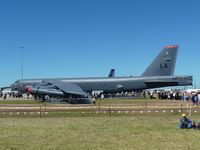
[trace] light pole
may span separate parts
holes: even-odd
[[[22,46],[20,46],[21,52],[21,80],[23,80],[23,51],[24,47]]]
[[[196,85],[196,79],[194,79],[194,88],[196,89],[197,88]]]

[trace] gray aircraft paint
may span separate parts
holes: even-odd
[[[78,85],[81,88],[85,91],[87,92],[95,90],[103,90],[109,92],[110,90],[110,92],[118,90],[118,86],[121,85],[121,88],[122,86],[124,90],[129,90],[129,91],[133,90],[137,90],[151,88],[156,88],[154,87],[148,87],[146,83],[147,82],[151,83],[156,82],[161,82],[165,83],[168,82],[172,82],[176,85],[171,85],[174,86],[180,86],[191,85],[192,83],[192,76],[161,76],[157,77],[125,77],[105,78],[70,78],[64,79],[66,78],[54,79],[40,79],[36,82],[33,80],[32,79],[20,80],[15,83],[17,85],[21,85],[20,89],[21,88],[22,88],[26,85],[35,85],[39,84],[43,82],[49,82],[58,80],[64,83],[70,83]],[[160,86],[155,86],[158,87],[165,87],[165,85],[160,84]]]
[[[121,77],[87,78],[72,78],[38,79],[29,79],[19,80],[15,82],[12,86],[12,88],[24,92],[24,87],[28,85],[30,86],[32,94],[36,94],[47,95],[49,94],[54,95],[75,95],[84,96],[86,92],[91,92],[95,90],[101,90],[107,93],[126,91],[143,90],[143,89],[163,87],[170,86],[181,86],[192,85],[192,76],[173,76],[177,56],[178,46],[166,46],[154,60],[150,65],[140,77]]]
[[[178,46],[166,46],[154,60],[145,71],[142,75],[143,76],[171,76],[175,73],[174,72],[176,61],[178,50]]]
[[[108,77],[115,77],[115,69],[111,69],[109,74]]]

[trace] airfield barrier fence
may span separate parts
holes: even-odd
[[[136,103],[96,103],[96,105],[81,105],[59,104],[52,104],[48,103],[38,104],[1,104],[0,107],[0,115],[8,115],[10,116],[23,114],[21,115],[37,115],[40,117],[47,115],[50,113],[58,113],[63,114],[61,113],[74,114],[104,114],[111,117],[114,114],[123,114],[127,115],[136,114],[167,114],[173,113],[180,114],[184,112],[191,116],[193,114],[200,113],[200,108],[197,104],[197,106],[193,106],[192,104],[188,103],[179,103],[175,102],[171,103],[167,102],[155,102],[157,103],[151,102],[140,102]]]

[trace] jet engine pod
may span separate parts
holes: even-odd
[[[32,90],[31,86],[25,86],[24,89],[25,92],[30,94],[32,91],[30,90]]]
[[[55,90],[57,89],[53,89],[39,88],[32,88],[30,91],[29,89],[30,93],[30,94],[37,95],[42,95],[57,96],[64,96],[64,93],[61,91]]]

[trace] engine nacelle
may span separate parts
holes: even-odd
[[[57,96],[62,96],[60,97],[64,96],[64,93],[61,91],[59,91],[55,89],[50,89],[46,88],[48,89],[44,88],[36,88],[32,87],[34,88],[30,88],[27,90],[29,94],[36,95],[42,95]]]

